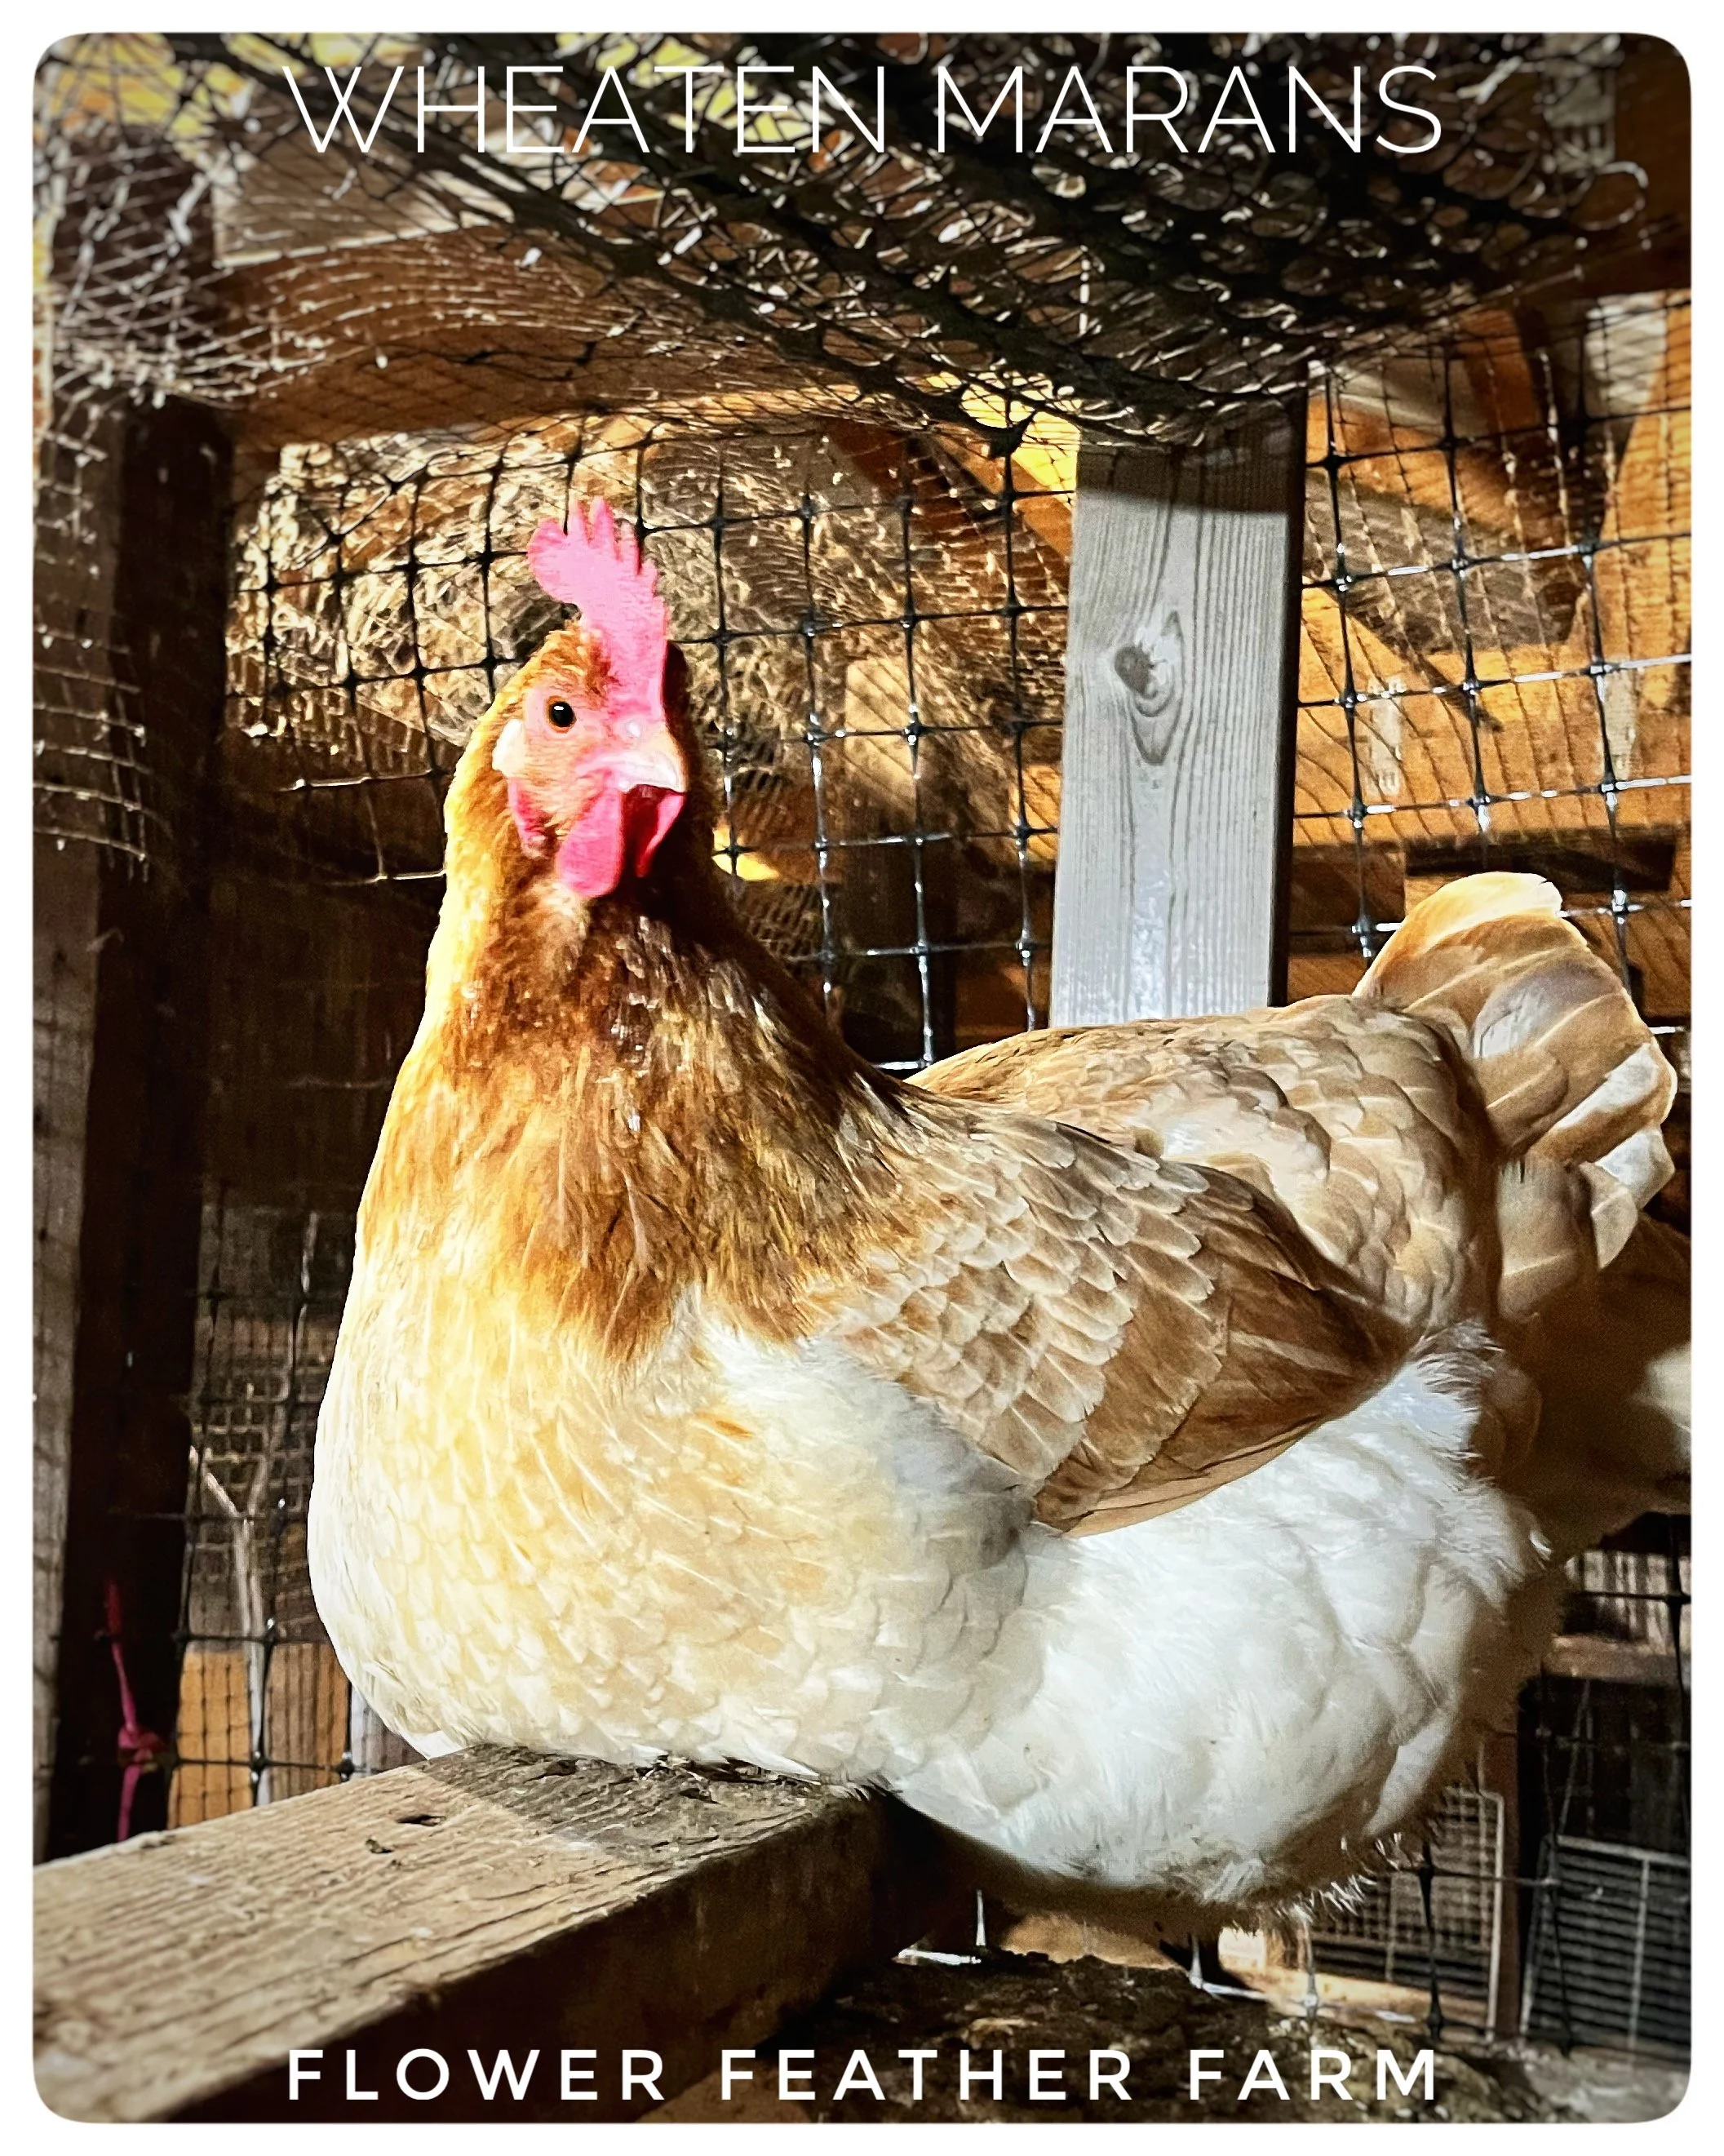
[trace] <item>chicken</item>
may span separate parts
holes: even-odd
[[[643,1764],[669,1754],[888,1789],[950,1830],[983,1879],[1018,1903],[1166,1924],[1249,1917],[1357,1872],[1385,1837],[1422,1818],[1480,1725],[1503,1710],[1552,1628],[1558,1575],[1552,1537],[1514,1486],[1534,1487],[1537,1398],[1518,1351],[1541,1311],[1588,1292],[1669,1168],[1658,1133],[1674,1080],[1627,997],[1533,877],[1472,877],[1418,906],[1354,993],[1224,1019],[1046,1031],[971,1052],[905,1086],[861,1062],[729,912],[711,857],[711,804],[653,574],[603,507],[536,536],[531,559],[547,592],[582,608],[502,690],[465,750],[448,801],[447,885],[420,1030],[400,1072],[362,1204],[353,1278],[320,1423],[310,1534],[316,1602],[347,1676],[389,1723],[427,1752],[486,1741]]]
[[[1575,1555],[1645,1512],[1686,1512],[1689,1509],[1691,1450],[1690,1252],[1686,1236],[1656,1220],[1644,1216],[1619,1256],[1574,1292],[1558,1298],[1529,1331],[1520,1349],[1543,1402],[1537,1442],[1509,1485],[1530,1506],[1562,1558]]]

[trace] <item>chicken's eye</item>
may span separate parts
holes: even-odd
[[[567,700],[558,699],[551,701],[546,707],[546,717],[552,726],[559,730],[567,730],[574,725],[576,718],[574,709]]]

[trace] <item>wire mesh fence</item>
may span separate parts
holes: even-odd
[[[1350,989],[1411,905],[1452,877],[1488,867],[1545,875],[1562,891],[1565,914],[1623,978],[1682,1080],[1667,1133],[1679,1169],[1654,1210],[1686,1230],[1690,879],[1689,302],[1681,294],[1631,295],[1552,316],[1480,315],[1455,336],[1375,369],[1331,374],[1311,401],[1289,954],[1291,995]],[[1569,1568],[1573,1594],[1557,1660],[1529,1689],[1521,1717],[1518,1860],[1492,1842],[1485,1814],[1501,1794],[1453,1792],[1439,1831],[1357,1906],[1310,1928],[1311,1970],[1428,1989],[1431,2017],[1470,2011],[1501,1958],[1503,1926],[1526,1928],[1525,1996],[1494,2020],[1568,2041],[1686,2044],[1687,1942],[1672,1915],[1644,1934],[1651,1889],[1600,1898],[1565,1853],[1577,1835],[1658,1852],[1659,1909],[1677,1907],[1686,1835],[1686,1522],[1658,1515]],[[1501,1882],[1491,1928],[1455,1958],[1443,1912],[1485,1875]],[[1650,1951],[1657,1959],[1663,2006],[1642,2015],[1598,1966],[1621,1970]]]
[[[1689,875],[1686,295],[1583,299],[1532,292],[1534,264],[1573,263],[1576,204],[1612,162],[1611,50],[1450,43],[1440,90],[1458,115],[1496,66],[1520,80],[1509,135],[1568,177],[1539,209],[1447,168],[1417,219],[1455,305],[1514,286],[1437,338],[1407,327],[1407,276],[1369,290],[1327,260],[1342,227],[1306,229],[1279,157],[1229,157],[1218,194],[1175,172],[1132,197],[1074,136],[1016,175],[977,150],[941,167],[923,140],[876,161],[854,142],[774,198],[721,141],[706,180],[623,158],[516,173],[480,203],[464,147],[414,167],[385,127],[380,158],[314,161],[271,67],[310,54],[300,41],[87,41],[50,70],[51,257],[60,293],[42,462],[38,822],[51,839],[152,867],[154,831],[191,807],[157,786],[109,604],[115,531],[101,489],[125,397],[187,394],[245,414],[231,536],[226,708],[212,778],[208,1097],[172,1819],[189,1821],[373,1769],[400,1755],[351,1697],[311,1607],[303,1548],[316,1418],[347,1281],[356,1205],[396,1069],[414,1032],[440,886],[442,798],[467,730],[556,616],[526,568],[535,523],[602,495],[657,562],[722,802],[716,847],[737,910],[867,1057],[900,1073],[1045,1020],[1060,809],[1065,605],[1079,429],[1194,432],[1246,391],[1311,387],[1287,971],[1292,996],[1349,989],[1410,905],[1448,879],[1489,865],[1548,875],[1577,926],[1619,971],[1684,1076],[1663,1217],[1685,1229]],[[1681,2043],[1687,1748],[1686,1525],[1656,1516],[1577,1563],[1560,1651],[1521,1703],[1517,1767],[1449,1792],[1428,1841],[1305,1928],[1302,1980],[1362,1986],[1386,2010],[1653,2049]],[[854,216],[869,221],[867,274],[834,297],[832,251]],[[1213,92],[1217,56],[1176,42],[1156,50]],[[452,86],[486,57],[473,40],[434,59]],[[591,90],[598,53],[557,46],[553,57]],[[931,295],[932,240],[967,273]],[[973,93],[991,54],[976,42],[953,61]],[[395,64],[393,45],[366,44],[341,60]],[[1234,256],[1202,237],[1237,211]],[[1037,336],[989,342],[1013,308]]]

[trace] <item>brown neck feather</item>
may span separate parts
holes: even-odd
[[[401,1209],[421,1221],[459,1188],[500,1239],[494,1255],[546,1301],[546,1320],[579,1324],[609,1352],[627,1358],[662,1337],[685,1294],[696,1288],[720,1315],[784,1337],[796,1332],[799,1286],[850,1263],[881,1230],[921,1108],[920,1098],[862,1061],[828,1028],[798,986],[733,918],[710,856],[710,820],[694,798],[641,886],[584,907],[516,844],[500,779],[469,752],[451,805],[449,891],[431,959],[426,1026],[397,1091],[366,1205],[368,1240]]]

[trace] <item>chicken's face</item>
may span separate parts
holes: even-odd
[[[666,716],[662,664],[647,678],[618,675],[597,639],[566,630],[552,639],[524,682],[519,709],[498,735],[491,761],[506,781],[509,806],[521,845],[530,855],[548,857],[560,881],[582,900],[593,901],[613,892],[627,880],[644,878],[656,852],[685,806],[691,782],[688,759]]]

